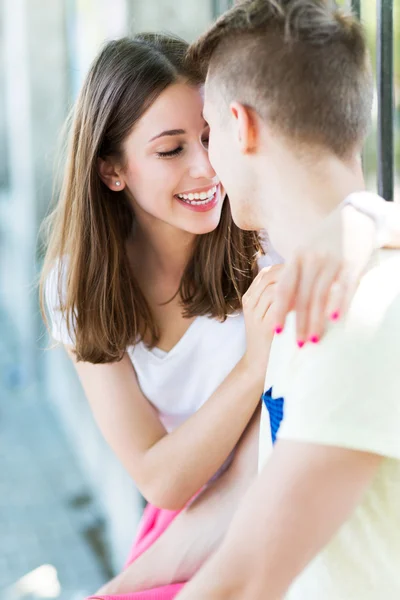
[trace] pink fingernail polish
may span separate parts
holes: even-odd
[[[277,334],[278,334],[282,333],[283,329],[283,326],[279,326],[281,325],[277,326],[276,325],[275,332]]]
[[[298,340],[297,343],[298,347],[301,348],[304,346],[305,342],[301,340]]]
[[[340,315],[339,311],[335,311],[331,314],[330,319],[333,321],[335,321],[339,319]]]
[[[320,340],[320,338],[316,335],[312,335],[309,339],[311,343],[317,344]]]

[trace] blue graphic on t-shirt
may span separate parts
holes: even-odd
[[[269,413],[270,420],[271,434],[272,440],[275,444],[281,421],[282,423],[284,412],[284,398],[273,398],[272,395],[273,388],[272,387],[263,394],[262,399]]]

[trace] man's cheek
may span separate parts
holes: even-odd
[[[218,175],[222,176],[226,167],[226,152],[223,143],[218,139],[213,141],[209,148],[209,157],[214,169]]]
[[[218,160],[216,159],[217,153],[215,152],[215,148],[213,144],[210,144],[208,150],[208,154],[209,160],[213,168],[217,174],[218,176]]]

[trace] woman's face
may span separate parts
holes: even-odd
[[[181,230],[195,234],[202,234],[214,230],[219,222],[225,194],[208,159],[208,146],[209,128],[202,115],[203,103],[201,88],[195,87],[182,83],[177,83],[165,89],[138,122],[124,143],[124,159],[125,165],[122,175],[123,183],[129,190],[139,223],[141,215],[160,220]]]

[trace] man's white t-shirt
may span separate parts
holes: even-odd
[[[278,432],[278,439],[287,439],[370,452],[385,457],[362,501],[330,542],[294,582],[286,596],[286,600],[400,600],[400,252],[396,250],[378,251],[373,264],[362,280],[347,316],[332,326],[321,342],[314,346],[310,344],[301,349],[296,346],[294,314],[290,315],[284,332],[273,341],[265,389],[272,389],[273,398],[284,397],[284,417]],[[272,450],[268,410],[263,407],[260,443],[260,466],[264,464]]]

